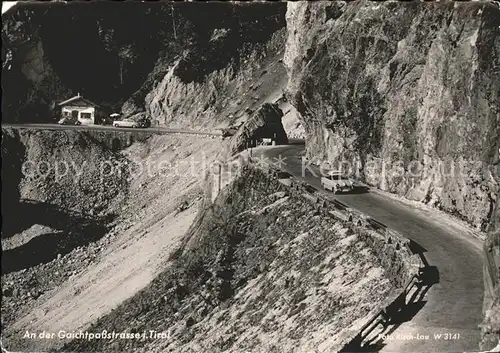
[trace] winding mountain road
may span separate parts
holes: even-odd
[[[441,212],[431,210],[424,207],[416,207],[374,189],[364,193],[354,193],[334,196],[342,202],[374,218],[416,242],[425,249],[424,255],[430,266],[436,266],[439,272],[439,283],[433,285],[426,294],[422,308],[408,321],[403,323],[391,334],[392,340],[383,340],[380,352],[452,352],[477,351],[479,346],[480,330],[478,326],[482,320],[483,286],[482,261],[482,241],[475,236],[475,232]],[[259,158],[265,157],[269,162],[277,161],[280,156],[283,163],[281,168],[294,176],[302,179],[323,193],[318,168],[306,169],[303,174],[303,164],[300,156],[305,146],[277,146],[270,148],[262,148],[254,149],[253,156]],[[333,198],[332,193],[324,192],[327,196]],[[433,336],[443,334],[440,338]]]

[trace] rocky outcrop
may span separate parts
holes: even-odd
[[[497,265],[500,260],[500,229],[489,233],[485,242],[484,249],[485,262],[484,265],[484,278],[485,290],[483,310],[484,314],[484,318],[481,327],[481,335],[480,350],[491,350],[495,346],[500,347],[500,285],[497,280],[493,280],[498,274],[498,269]]]
[[[500,174],[499,164],[500,132],[500,9],[492,3],[462,3],[452,2],[430,3],[377,3],[361,1],[352,3],[339,2],[289,3],[287,13],[287,29],[289,33],[284,61],[289,72],[288,95],[298,111],[306,132],[307,154],[310,159],[337,161],[348,160],[359,178],[382,189],[430,204],[464,219],[477,227],[486,228],[494,208],[499,190]]]
[[[499,231],[500,229],[500,202],[496,202],[495,210],[494,208],[492,211],[492,216],[490,221],[489,230],[490,232]],[[493,195],[496,196],[498,199],[498,193],[497,195]]]
[[[16,205],[19,203],[20,197],[20,193],[18,188],[18,184],[23,177],[22,164],[25,154],[25,146],[14,133],[7,133],[2,130],[1,148],[2,158],[1,164],[2,168],[2,190],[1,203],[3,211],[3,215],[4,219],[12,216],[16,213],[17,209]]]
[[[253,116],[241,125],[236,133],[231,139],[229,147],[230,155],[234,155],[234,154],[242,151],[250,146],[255,146],[257,142],[265,138],[273,139],[277,145],[288,143],[288,139],[282,124],[281,119],[284,113],[279,109],[277,104],[273,104],[265,103],[253,115]]]

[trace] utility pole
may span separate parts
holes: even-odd
[[[171,6],[171,15],[173,24],[173,28],[174,38],[177,39],[176,33],[175,22],[174,12],[174,8],[175,7]]]

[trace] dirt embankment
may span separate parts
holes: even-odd
[[[3,344],[10,350],[43,350],[58,346],[60,342],[47,340],[41,344],[21,339],[24,332],[53,332],[83,329],[147,285],[163,267],[170,253],[174,251],[196,215],[197,205],[201,195],[200,183],[205,170],[220,147],[220,139],[175,135],[152,136],[148,140],[136,143],[118,153],[112,153],[99,142],[80,132],[17,132],[5,130],[3,142],[3,165],[18,173],[9,186],[17,190],[15,183],[21,185],[17,196],[41,197],[19,206],[26,211],[24,219],[13,219],[7,235],[4,223],[2,243],[2,281],[3,289],[2,318]],[[80,184],[68,177],[57,183],[55,174],[39,180],[41,191],[34,190],[33,181],[26,179],[19,169],[29,156],[37,160],[62,161],[64,156],[76,162],[84,159],[88,166],[80,176]],[[96,204],[86,199],[100,198],[103,193],[116,192],[116,198],[109,194],[104,195],[107,202],[101,211],[82,215],[74,205],[81,204],[95,210]],[[99,168],[90,168],[89,163],[103,163],[114,161],[123,167],[121,176],[116,166],[113,173],[106,168],[101,176]],[[1,199],[11,208],[16,195],[13,191],[10,199]],[[77,189],[87,184],[94,186],[88,189]],[[101,177],[108,181],[102,186]]]
[[[121,351],[136,348],[143,352],[188,351],[266,351],[287,352],[311,350],[330,351],[340,348],[355,331],[360,321],[370,312],[373,304],[383,299],[394,288],[370,248],[347,225],[328,217],[317,214],[314,208],[300,199],[288,195],[277,181],[268,178],[259,171],[248,169],[235,179],[220,195],[213,205],[207,204],[198,215],[186,239],[183,251],[179,251],[169,265],[149,286],[90,327],[88,332],[146,332],[145,339],[74,340],[66,345],[63,350],[94,351]],[[164,337],[151,337],[149,330],[166,333]]]

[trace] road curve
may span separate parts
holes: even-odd
[[[222,136],[222,132],[216,131],[206,131],[198,130],[180,129],[161,127],[139,128],[119,128],[111,126],[95,125],[78,125],[80,126],[72,125],[46,124],[33,124],[1,124],[2,128],[13,128],[20,129],[24,128],[44,130],[70,130],[89,131],[87,130],[96,131],[109,131],[146,133],[163,134],[170,134],[174,133],[218,136]]]
[[[399,335],[406,335],[405,339],[397,339],[385,341],[386,345],[381,348],[380,352],[452,352],[477,351],[479,346],[480,330],[478,326],[482,320],[483,286],[481,240],[464,233],[463,228],[453,226],[441,216],[436,216],[378,192],[370,192],[364,193],[336,195],[334,197],[351,207],[371,216],[416,242],[426,250],[425,256],[430,266],[436,266],[439,272],[439,282],[431,287],[424,299],[425,303],[412,319],[399,326],[391,335],[395,337]],[[286,164],[280,168],[300,178],[321,191],[320,176],[314,176],[308,171],[303,175],[300,154],[305,146],[277,146],[272,148],[257,149],[252,152],[254,157],[265,157],[270,163],[280,156]],[[455,339],[445,340],[444,336],[434,338],[434,334],[454,334]],[[429,335],[429,339],[416,339],[417,335]],[[325,193],[329,198],[334,196],[330,193]]]

